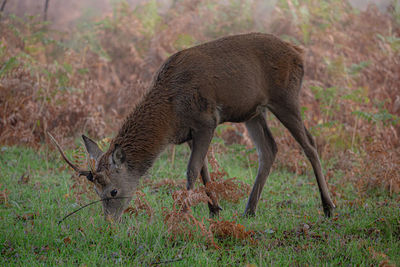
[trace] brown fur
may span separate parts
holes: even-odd
[[[302,49],[294,45],[281,41],[272,35],[258,34],[241,35],[241,39],[235,40],[238,36],[224,38],[179,52],[169,58],[160,69],[148,93],[142,101],[126,119],[112,143],[121,145],[129,156],[127,158],[131,167],[138,167],[146,161],[151,162],[162,150],[169,143],[180,144],[190,139],[190,128],[194,123],[192,118],[203,115],[207,119],[215,120],[213,112],[219,103],[214,92],[210,94],[210,87],[222,87],[227,90],[219,90],[222,99],[230,97],[229,93],[245,94],[245,91],[233,91],[231,75],[240,76],[242,71],[241,67],[247,68],[247,64],[229,66],[229,57],[236,52],[242,56],[244,63],[250,63],[247,57],[255,57],[256,55],[249,53],[255,51],[247,46],[249,39],[255,40],[254,47],[269,51],[275,51],[275,55],[271,55],[272,61],[261,64],[264,70],[276,72],[276,75],[271,75],[272,81],[256,81],[260,83],[269,83],[284,88],[288,82],[289,76],[292,70],[302,66]],[[227,114],[222,119],[220,123],[227,121],[241,122],[246,120],[256,113],[257,107],[253,104],[245,108],[249,111],[239,116],[232,114],[231,109],[236,109],[238,105],[226,105]],[[255,83],[252,79],[245,78],[246,82],[244,87],[249,87]],[[227,56],[218,59],[220,50],[223,51],[230,50]],[[211,55],[203,55],[201,49],[211,53],[211,48],[215,49]],[[245,77],[236,77],[236,81]],[[292,56],[293,62],[287,61]],[[246,76],[251,73],[243,72]],[[241,95],[238,100],[243,100]],[[248,66],[249,69],[255,66]]]
[[[142,175],[149,168],[158,155],[169,142],[168,137],[171,131],[171,127],[169,123],[174,116],[172,106],[168,99],[168,94],[156,94],[152,90],[138,106],[125,120],[116,137],[113,139],[111,147],[116,144],[120,145],[127,155],[127,162],[130,168],[137,169]],[[109,152],[113,150],[111,148]]]
[[[208,182],[209,178],[205,156],[214,131],[218,124],[225,122],[245,122],[258,151],[260,164],[255,183],[245,213],[254,214],[261,192],[277,151],[275,142],[268,128],[265,118],[266,109],[272,111],[282,123],[286,126],[303,148],[314,168],[320,190],[325,213],[329,215],[334,206],[329,196],[313,139],[302,123],[299,108],[299,93],[303,76],[303,52],[301,48],[283,41],[273,35],[257,33],[251,33],[223,38],[181,51],[173,55],[161,66],[148,92],[140,103],[126,119],[107,152],[97,159],[98,173],[106,169],[109,186],[102,187],[102,194],[106,196],[114,188],[135,184],[151,165],[163,149],[170,143],[177,144],[189,142],[192,150],[187,173],[188,189],[192,189],[195,179],[201,174],[204,183]],[[213,213],[217,213],[220,207],[214,198],[209,210]],[[124,193],[132,194],[133,187]]]

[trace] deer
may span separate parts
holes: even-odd
[[[264,186],[277,152],[277,146],[267,123],[266,112],[270,111],[288,130],[301,147],[312,166],[317,182],[325,216],[330,217],[335,207],[328,190],[314,139],[303,123],[300,111],[299,96],[304,72],[303,49],[271,34],[257,33],[249,33],[225,37],[180,51],[172,55],[161,65],[145,95],[125,119],[106,152],[102,151],[95,141],[82,134],[83,142],[88,154],[95,163],[91,170],[81,170],[67,159],[56,141],[52,138],[65,161],[80,175],[85,176],[92,183],[97,194],[102,200],[104,216],[119,222],[123,212],[130,202],[142,176],[147,172],[160,154],[168,145],[187,143],[191,151],[186,174],[187,181],[186,190],[193,190],[195,182],[200,176],[204,185],[211,181],[207,163],[207,153],[216,127],[224,122],[244,123],[258,154],[258,169],[254,184],[245,207],[244,215],[254,216]],[[211,216],[216,216],[222,210],[216,197],[210,193],[209,211]]]

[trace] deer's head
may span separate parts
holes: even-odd
[[[49,135],[64,159],[80,176],[85,176],[94,186],[95,191],[102,200],[104,216],[106,220],[120,221],[122,213],[127,207],[136,189],[138,179],[132,170],[128,168],[124,151],[117,145],[112,145],[107,152],[103,152],[95,142],[89,138],[83,135],[82,136],[87,152],[94,163],[90,170],[81,170],[66,158],[61,148],[53,137],[49,133]]]

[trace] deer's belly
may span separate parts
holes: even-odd
[[[219,117],[219,123],[230,122],[238,123],[247,121],[263,112],[266,108],[266,106],[262,105],[256,105],[258,106],[248,107],[240,107],[242,108],[234,107],[224,107],[220,106],[218,111]]]

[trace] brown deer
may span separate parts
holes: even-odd
[[[88,153],[95,162],[95,168],[89,172],[80,170],[65,158],[59,146],[57,145],[64,158],[74,169],[94,183],[96,192],[103,201],[104,215],[118,221],[130,201],[139,181],[168,144],[179,144],[187,142],[192,150],[187,169],[187,190],[193,189],[195,181],[201,175],[204,185],[210,180],[206,156],[214,131],[219,124],[226,122],[244,122],[257,150],[259,158],[258,173],[245,210],[245,214],[254,215],[264,185],[277,152],[277,147],[266,121],[266,109],[270,110],[290,132],[301,146],[312,165],[317,181],[325,215],[330,216],[335,205],[330,198],[314,140],[302,122],[299,106],[299,93],[304,72],[301,49],[270,34],[252,33],[226,37],[181,51],[168,58],[158,71],[148,92],[124,122],[106,152],[101,151],[97,144],[86,136],[82,136]],[[217,199],[211,196],[212,202],[209,206],[211,216],[217,214],[220,209]]]

